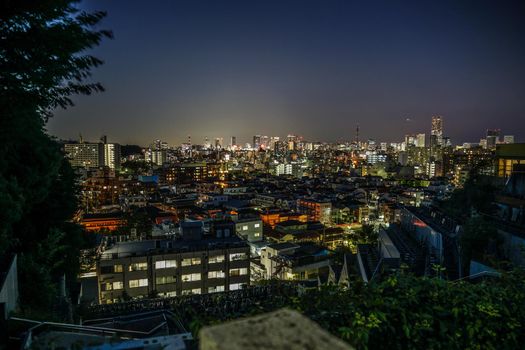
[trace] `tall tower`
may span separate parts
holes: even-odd
[[[433,146],[442,145],[443,135],[443,120],[441,116],[433,116],[432,118],[431,131],[431,146]]]
[[[252,146],[254,149],[258,149],[260,147],[261,143],[261,135],[256,135],[254,136],[253,137],[253,142]]]
[[[356,144],[359,144],[359,124],[357,124],[356,129],[356,136],[355,140]]]
[[[192,148],[193,148],[191,142],[191,135],[188,135],[188,143],[189,153],[189,157],[191,158],[193,157]]]
[[[495,149],[497,144],[500,142],[500,133],[501,133],[500,129],[487,129],[486,133],[487,147],[487,148],[491,149]]]

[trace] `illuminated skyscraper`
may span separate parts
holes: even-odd
[[[415,145],[415,139],[414,135],[405,135],[405,146],[408,148],[409,145]]]
[[[253,145],[252,145],[254,149],[258,149],[260,147],[261,143],[261,135],[256,135],[254,136],[253,137]]]
[[[415,142],[416,147],[425,147],[426,145],[425,141],[426,135],[423,133],[419,134],[417,134],[416,139],[416,144]]]
[[[431,133],[431,146],[433,146],[442,145],[443,133],[443,120],[441,116],[433,116],[432,118]]]
[[[104,144],[100,143],[78,143],[76,144],[65,144],[65,152],[72,166],[74,167],[97,168],[104,165]]]
[[[499,129],[487,129],[486,133],[487,147],[489,149],[495,149],[497,144],[499,143],[500,131]]]
[[[287,137],[287,142],[288,146],[287,147],[289,151],[291,151],[295,150],[298,137],[294,135],[290,134]]]
[[[268,136],[261,136],[260,139],[260,146],[265,149],[267,149],[269,147],[269,143],[270,139]]]
[[[153,164],[161,166],[165,163],[167,162],[167,154],[166,150],[152,150],[150,156],[150,160]]]
[[[108,143],[104,144],[104,165],[109,167],[110,169],[114,170],[118,170],[120,169],[121,159],[121,149],[119,144],[113,143]]]
[[[235,136],[231,136],[230,145],[231,148],[234,148],[236,145],[236,138]]]
[[[274,137],[271,137],[269,143],[269,147],[270,149],[275,151],[276,149],[276,144],[279,142],[280,138],[276,136],[272,136]]]
[[[215,149],[222,149],[223,147],[223,138],[216,138],[215,141],[215,145],[214,143]]]

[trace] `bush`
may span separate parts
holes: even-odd
[[[358,349],[519,349],[525,340],[525,274],[519,270],[502,275],[500,279],[483,281],[477,284],[466,282],[450,282],[433,278],[421,278],[410,275],[400,274],[379,282],[368,284],[354,282],[351,288],[345,289],[335,286],[325,286],[320,289],[308,290],[298,297],[290,297],[283,303],[279,302],[273,308],[288,307],[298,310],[319,324],[333,334],[345,340]],[[271,307],[254,306],[246,315],[270,311]],[[200,326],[218,322],[206,316],[202,319],[193,319]],[[231,314],[230,318],[240,317]]]

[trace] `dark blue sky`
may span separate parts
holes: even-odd
[[[95,140],[103,133],[116,142],[147,144],[158,137],[173,144],[182,142],[189,133],[196,144],[205,138],[237,136],[239,141],[246,142],[255,134],[284,136],[289,133],[296,133],[310,140],[333,141],[353,139],[356,123],[360,124],[362,137],[388,141],[401,140],[407,132],[429,132],[431,115],[438,114],[444,117],[445,132],[455,143],[480,140],[486,128],[501,128],[504,134],[513,134],[521,141],[525,141],[525,1],[484,0],[462,1],[364,1],[296,0],[228,1],[224,0],[146,1],[113,0],[109,1],[84,1],[82,8],[106,10],[108,14],[101,27],[113,30],[115,39],[105,42],[93,52],[107,63],[95,71],[94,78],[103,83],[107,91],[101,94],[76,98],[76,106],[65,111],[58,111],[49,125],[50,132],[64,138],[77,138],[79,132],[87,139]]]

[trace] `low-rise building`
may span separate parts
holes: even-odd
[[[301,281],[316,280],[321,273],[328,273],[328,268],[330,264],[330,252],[325,248],[312,244],[277,243],[271,244],[261,250],[261,263],[264,267],[266,271],[266,279],[276,278],[284,280],[294,280]]]
[[[263,240],[263,227],[262,220],[258,217],[248,217],[242,218],[242,217],[235,220],[234,219],[237,235],[241,237],[249,242],[258,242]]]
[[[308,219],[312,221],[319,221],[323,223],[327,223],[330,222],[331,213],[332,205],[331,201],[327,200],[321,200],[306,198],[298,199],[297,203],[298,211],[304,214],[308,215]]]
[[[102,253],[97,263],[97,270],[99,293],[99,303],[110,303],[117,302],[131,298],[145,298],[151,296],[171,297],[188,294],[200,294],[236,290],[250,284],[250,250],[248,244],[236,237],[226,237],[228,238],[168,240],[154,240],[117,243]]]

